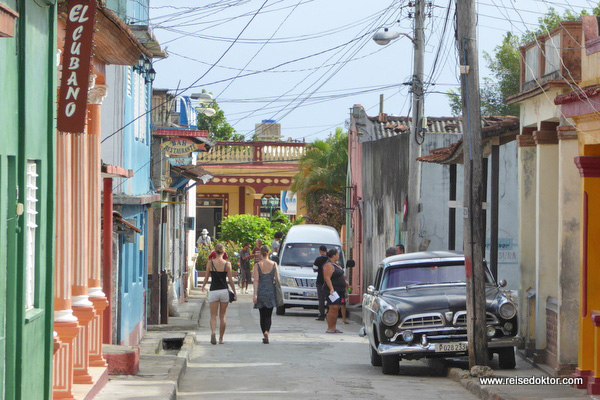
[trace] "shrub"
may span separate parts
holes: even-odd
[[[241,248],[244,242],[249,242],[252,247],[257,239],[261,239],[263,243],[268,245],[272,240],[275,230],[272,228],[268,219],[257,216],[245,214],[227,216],[221,223],[221,240],[226,241],[233,242]]]

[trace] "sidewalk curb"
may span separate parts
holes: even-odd
[[[469,371],[458,368],[448,368],[448,378],[458,383],[474,395],[483,400],[519,400],[511,396],[501,392],[499,389],[486,387],[482,387],[479,383],[477,378],[470,377]]]

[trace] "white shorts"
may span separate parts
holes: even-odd
[[[228,303],[229,301],[229,293],[228,289],[222,289],[218,290],[215,290],[209,291],[208,295],[208,299],[209,303],[219,301],[222,303]]]

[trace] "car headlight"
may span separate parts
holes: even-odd
[[[509,319],[513,318],[516,314],[516,308],[515,304],[509,301],[508,301],[504,303],[499,307],[499,313],[501,317],[505,319]]]
[[[398,321],[398,315],[396,311],[391,309],[387,309],[382,315],[382,322],[386,325],[390,326],[395,325]]]
[[[282,286],[293,287],[297,287],[297,283],[295,278],[289,277],[281,277],[281,284]]]

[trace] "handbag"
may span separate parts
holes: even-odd
[[[229,287],[222,278],[220,278],[222,282],[227,288],[229,296],[229,302],[231,303],[235,301],[236,300],[235,296],[236,296],[230,288],[229,290]],[[212,261],[211,259],[211,264],[214,271],[217,272],[216,268],[214,265],[213,259]]]
[[[284,303],[283,294],[279,280],[275,279],[274,278],[274,283],[276,298],[276,303],[278,307],[280,307],[284,306]],[[275,268],[277,268],[277,265],[275,265]]]

